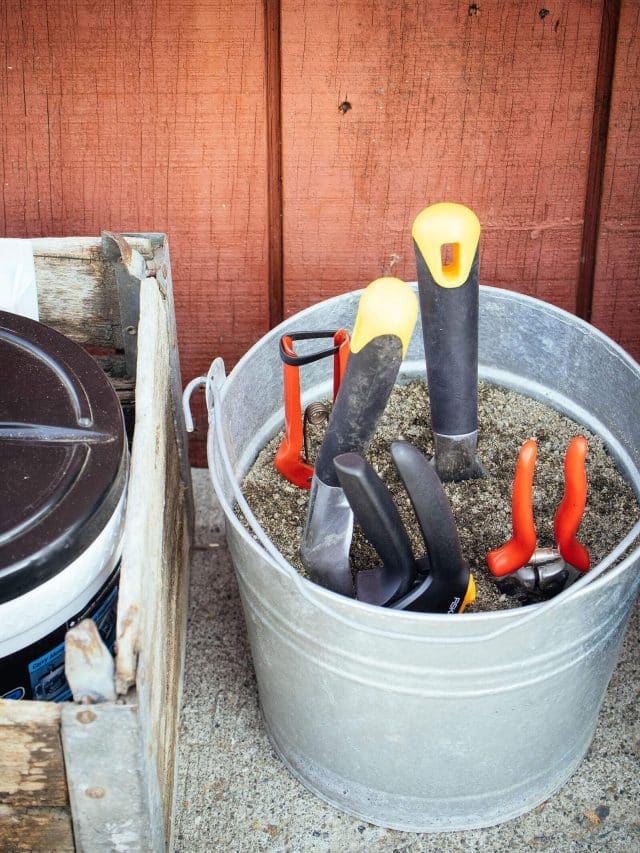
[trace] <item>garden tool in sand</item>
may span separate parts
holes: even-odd
[[[333,397],[335,401],[346,365],[349,353],[349,334],[344,328],[336,331],[295,332],[282,336],[280,340],[280,354],[283,364],[283,377],[285,428],[285,434],[275,456],[274,463],[277,471],[294,485],[304,489],[310,488],[314,467],[309,463],[306,436],[306,426],[311,417],[311,412],[318,411],[319,404],[311,404],[305,409],[304,418],[302,413],[299,368],[325,357],[333,356]],[[329,348],[299,356],[294,349],[294,342],[303,340],[307,341],[331,337],[333,345]]]
[[[554,518],[554,535],[557,548],[538,548],[534,521],[532,492],[537,443],[531,439],[525,442],[520,451],[516,467],[512,496],[512,516],[513,536],[508,542],[487,555],[486,560],[491,573],[498,579],[496,583],[502,591],[511,593],[523,590],[531,600],[552,597],[572,583],[591,566],[589,552],[576,538],[586,503],[587,485],[585,462],[588,450],[587,440],[582,436],[576,436],[570,443],[564,459],[565,491]]]
[[[486,476],[476,454],[478,426],[477,401],[478,370],[479,262],[480,223],[475,214],[462,204],[440,203],[426,208],[415,219],[412,229],[414,242],[434,443],[434,464],[442,481],[456,481]]]
[[[369,603],[416,611],[448,613],[462,612],[475,598],[475,582],[463,557],[452,512],[446,494],[434,468],[414,446],[403,440],[391,444],[391,455],[412,505],[426,548],[426,556],[418,560],[414,559],[408,536],[388,489],[369,463],[356,453],[346,453],[335,458],[334,463],[342,487],[362,531],[382,559],[382,565],[369,570],[360,570],[356,576],[356,599]]]
[[[348,452],[366,453],[379,419],[385,408],[417,320],[418,304],[413,290],[399,279],[386,277],[374,281],[362,292],[351,340],[349,358],[322,443],[315,462],[306,522],[301,541],[301,555],[304,566],[313,581],[336,592],[353,597],[354,591],[349,559],[349,554],[353,525],[353,515],[340,483],[333,463],[336,456]]]

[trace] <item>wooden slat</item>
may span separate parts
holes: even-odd
[[[0,749],[3,771],[0,781],[0,803],[7,804],[23,808],[36,807],[65,807],[68,803],[63,760],[60,746],[59,725],[46,727],[34,724],[25,724],[12,726],[0,726]]]
[[[575,313],[582,319],[590,322],[592,312],[597,244],[601,207],[601,201],[610,111],[610,105],[620,11],[620,0],[604,0],[595,89],[593,121],[588,169],[580,266],[576,291]]]
[[[122,349],[122,335],[115,277],[112,265],[104,261],[96,249],[96,255],[87,259],[60,256],[36,255],[34,259],[35,266],[40,320],[52,326],[82,346],[93,346]]]
[[[27,853],[75,853],[75,848],[71,818],[68,810],[58,809],[28,809],[14,808],[0,804],[0,849],[14,853],[21,851]]]
[[[60,706],[51,702],[28,701],[13,701],[0,699],[0,726],[25,725],[59,726],[60,714]]]
[[[188,488],[179,451],[174,412],[174,397],[171,386],[173,341],[168,316],[169,302],[166,291],[153,277],[142,281],[136,400],[136,419],[129,486],[129,499],[124,538],[118,613],[117,666],[116,674],[119,692],[125,692],[135,679],[140,701],[144,752],[149,762],[150,804],[161,813],[155,815],[170,838],[174,788],[179,702],[181,693],[187,606],[190,534]]]
[[[640,359],[640,237],[640,114],[640,6],[632,0],[623,0],[619,25],[601,206],[592,314],[592,322],[616,340],[636,358]]]
[[[281,5],[280,0],[264,0],[266,119],[266,143],[268,266],[269,325],[273,327],[281,322],[284,316],[283,251],[282,141],[281,110]]]
[[[268,328],[264,55],[264,17],[261,3],[251,0],[230,3],[222,0],[115,0],[106,4],[85,0],[58,0],[47,5],[33,0],[5,0],[0,13],[0,40],[4,47],[0,75],[0,234],[8,236],[97,235],[103,230],[164,232],[171,235],[178,325],[185,378],[205,371],[214,355],[222,355],[232,363]],[[115,318],[98,305],[87,318],[87,326]]]
[[[357,0],[283,0],[282,69],[285,289],[287,314],[326,296],[365,285],[371,279],[389,271],[406,278],[416,278],[410,231],[412,220],[424,205],[445,199],[463,202],[476,210],[484,226],[482,245],[482,281],[537,295],[572,310],[575,304],[602,4],[566,0],[547,6],[548,14],[541,15],[542,4],[487,2],[475,4],[445,2],[418,4],[404,0],[375,4]],[[347,100],[352,108],[342,112],[338,106]]]
[[[51,703],[33,702],[14,702],[0,700],[0,849],[15,851],[74,851],[74,847],[64,763],[60,734],[60,707]]]

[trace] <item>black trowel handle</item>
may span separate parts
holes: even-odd
[[[407,442],[399,441],[391,443],[392,458],[409,496],[425,543],[429,560],[431,583],[427,583],[421,600],[417,599],[406,609],[416,609],[433,612],[461,612],[475,599],[475,584],[467,563],[463,556],[454,517],[446,494],[434,468],[414,446]]]
[[[427,373],[433,429],[438,435],[459,436],[477,431],[478,333],[478,285],[480,224],[474,213],[463,205],[443,203],[433,205],[422,211],[415,220],[412,230],[414,241]],[[451,254],[450,263],[442,264],[443,245]]]
[[[372,544],[382,561],[382,568],[376,571],[374,600],[359,594],[358,598],[378,604],[386,604],[405,594],[409,590],[415,574],[415,565],[410,543],[398,511],[386,486],[369,463],[356,452],[339,455],[334,461],[340,483],[355,517],[368,541]]]
[[[351,340],[351,351],[325,435],[315,463],[314,475],[327,486],[339,486],[333,460],[338,455],[350,452],[365,453],[373,436],[377,423],[385,408],[417,319],[418,303],[410,286],[396,278],[381,278],[371,283],[362,294]]]

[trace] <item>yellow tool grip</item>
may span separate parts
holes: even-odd
[[[465,596],[462,603],[459,608],[458,612],[461,613],[466,609],[466,607],[474,602],[476,597],[476,586],[474,578],[471,573],[469,576],[469,582]]]
[[[404,357],[418,317],[418,301],[416,295],[408,284],[394,277],[384,277],[375,280],[368,285],[361,296],[350,345],[351,352],[358,352],[370,341],[379,336],[393,334],[399,337],[402,343],[402,353]]]
[[[461,286],[468,279],[478,243],[481,229],[478,217],[468,208],[462,204],[443,202],[426,207],[416,218],[412,227],[412,235],[435,282],[445,288],[453,288]],[[443,267],[441,251],[442,245],[451,245],[453,249],[453,260]]]

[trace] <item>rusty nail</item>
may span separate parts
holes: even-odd
[[[96,714],[92,711],[87,709],[80,712],[76,715],[76,719],[80,722],[86,724],[93,722],[97,718]]]
[[[85,794],[89,797],[95,799],[99,799],[104,797],[106,793],[105,789],[101,787],[90,787],[85,790]]]

